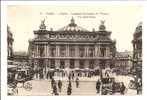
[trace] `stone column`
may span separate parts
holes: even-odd
[[[94,66],[95,68],[99,68],[100,67],[99,62],[99,60],[95,60],[94,62]]]
[[[65,68],[69,68],[70,66],[70,61],[69,60],[65,60]]]
[[[61,60],[57,59],[55,61],[55,68],[60,68],[60,61]]]
[[[98,45],[98,49],[97,54],[98,52],[98,57],[101,57],[101,49],[100,51],[101,45]]]
[[[75,64],[75,68],[79,68],[79,60],[75,60],[74,64],[75,62],[74,66]]]
[[[38,68],[37,64],[37,60],[35,58],[34,62],[34,66],[33,70],[35,70],[35,72]],[[34,76],[35,79],[38,78],[36,73]],[[37,49],[36,50],[37,52]]]
[[[39,55],[38,49],[38,45],[36,45],[37,48],[36,53],[36,57],[40,56]]]
[[[87,57],[87,46],[84,46],[84,57]]]
[[[38,57],[42,56],[40,55],[39,44],[38,47],[37,53]]]
[[[47,43],[47,48],[46,55],[47,59],[49,56],[49,48],[48,47],[49,45]]]
[[[107,51],[107,47],[104,48],[106,48],[104,57],[107,57],[108,53]]]
[[[46,46],[46,45],[44,45],[44,57],[46,57],[46,51],[47,53]]]
[[[43,73],[44,79],[46,78],[47,68],[48,61],[49,60],[45,59],[45,65],[43,69]]]
[[[35,58],[34,61],[34,69],[32,70],[37,70],[37,66],[38,68],[37,63],[37,62]]]
[[[85,60],[84,65],[85,63],[85,68],[89,68],[89,60]]]
[[[97,45],[95,45],[95,49],[94,56],[97,57],[98,57],[98,49]]]
[[[108,46],[107,49],[107,55],[105,56],[110,57],[110,50]]]
[[[66,45],[66,57],[69,57],[69,45]]]
[[[45,55],[47,59],[48,55],[48,45],[46,43],[46,55]]]
[[[50,58],[48,61],[48,66],[47,66],[49,70],[50,68]]]
[[[61,56],[59,54],[59,45],[56,45],[56,57],[57,57]]]
[[[75,56],[78,57],[79,57],[79,46],[77,44],[75,47]]]
[[[35,44],[34,49],[34,57],[38,56],[37,55],[37,46]]]
[[[50,45],[48,43],[47,48],[47,57],[50,57]]]
[[[86,49],[87,53],[87,57],[89,57],[89,46],[87,46]]]

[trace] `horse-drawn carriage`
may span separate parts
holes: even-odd
[[[23,83],[27,81],[32,80],[33,76],[33,70],[29,69],[19,69],[21,70],[17,70],[16,78],[14,79],[18,82],[16,83]]]
[[[114,80],[114,78],[101,78],[102,88],[102,95],[112,94],[112,88]]]
[[[107,94],[111,95],[117,93],[124,94],[126,88],[125,87],[123,83],[124,82],[115,82],[115,78],[111,77],[112,78],[108,77],[107,78],[103,78],[101,79],[102,87],[102,95],[109,95]]]

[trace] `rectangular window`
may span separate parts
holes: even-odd
[[[51,60],[51,66],[49,67],[54,68],[55,68],[55,60]]]
[[[51,57],[55,57],[56,52],[56,48],[53,46],[52,45],[50,51],[51,49]]]
[[[84,60],[80,60],[79,62],[81,70],[82,69],[84,68]]]
[[[72,68],[73,70],[74,66],[74,60],[72,60],[74,59],[70,60],[70,68]]]
[[[94,61],[92,59],[89,63],[90,70],[91,69],[95,68],[94,67]]]
[[[93,57],[94,53],[94,47],[91,46],[89,49],[89,55],[88,53],[89,57]]]
[[[60,53],[61,57],[65,57],[66,51],[66,50],[65,46],[61,46],[60,49]]]
[[[60,68],[63,69],[65,68],[65,61],[64,60],[60,60]]]
[[[79,49],[79,55],[80,57],[84,57],[84,48],[82,47],[80,48]]]
[[[75,55],[75,48],[74,47],[70,47],[70,57],[74,57]]]

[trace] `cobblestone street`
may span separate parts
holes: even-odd
[[[23,96],[34,95],[34,96],[38,95],[43,96],[48,96],[53,95],[52,92],[51,84],[51,80],[47,79],[49,80],[43,79],[39,79],[37,80],[38,79],[30,81],[28,82],[32,84],[32,90],[26,90],[26,89],[21,87],[22,85],[23,84],[19,84],[18,90],[18,94],[16,95]],[[72,95],[101,95],[96,93],[96,82],[98,78],[96,77],[89,78],[83,77],[78,79],[80,80],[79,88],[76,88],[76,86],[75,81],[72,81]],[[116,81],[124,82],[125,85],[127,89],[127,93],[126,91],[125,95],[136,95],[136,90],[128,89],[129,80],[132,78],[128,76],[118,76],[114,79],[116,79]],[[61,93],[59,91],[59,95],[67,95],[67,89],[68,83],[67,78],[62,78],[62,86],[63,84],[62,88]],[[121,95],[118,93],[114,94],[117,95]],[[57,81],[60,78],[56,78]],[[25,85],[27,84],[26,82]]]

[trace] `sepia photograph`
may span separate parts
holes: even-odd
[[[107,5],[103,4],[85,5],[80,4],[76,5],[63,4],[57,5],[40,5],[7,5],[7,68],[7,95],[10,96],[90,96],[113,95],[142,95],[142,84],[143,86],[142,77],[142,34],[143,12],[143,8],[140,4],[132,5]]]

